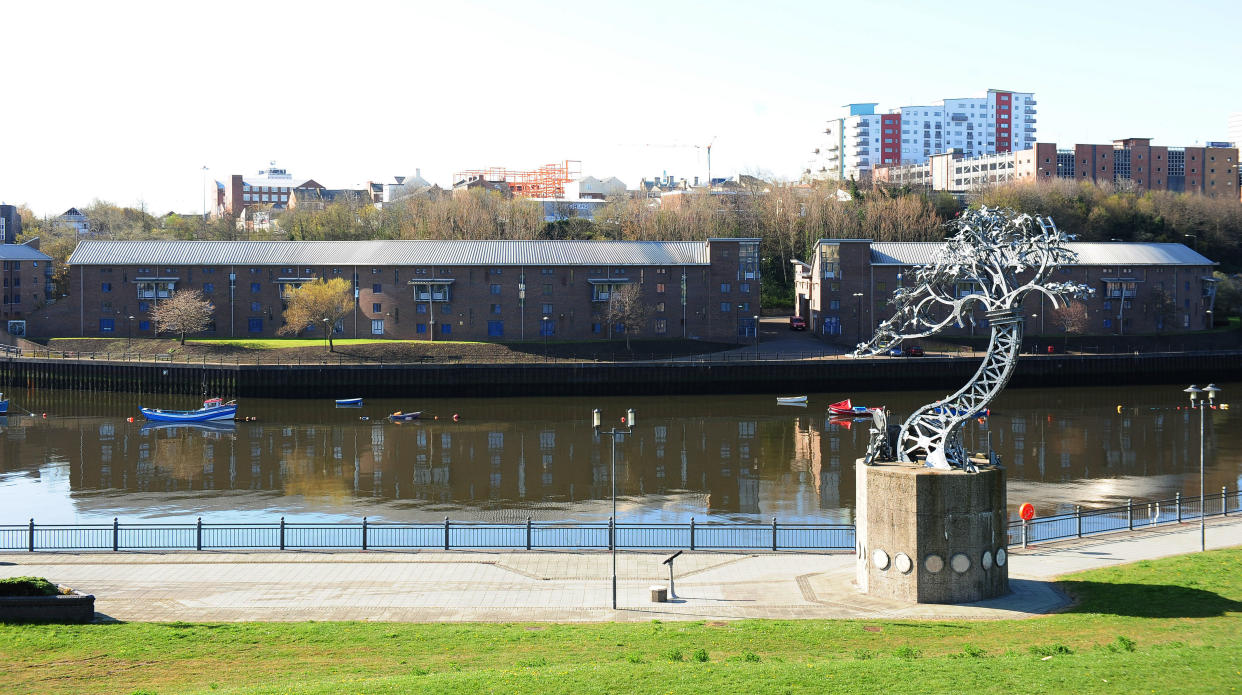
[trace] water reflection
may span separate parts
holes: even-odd
[[[590,409],[601,407],[607,419],[635,406],[641,420],[633,435],[617,438],[616,465],[621,514],[633,521],[685,520],[689,515],[850,523],[854,500],[854,462],[866,447],[868,422],[828,419],[825,408],[838,394],[812,395],[810,408],[781,407],[769,396],[650,398],[547,398],[366,403],[361,409],[334,409],[332,402],[243,401],[238,415],[258,418],[255,422],[184,424],[127,423],[139,406],[190,407],[192,398],[127,394],[33,392],[14,394],[17,405],[40,415],[0,418],[0,500],[6,510],[0,523],[19,523],[32,516],[45,523],[124,518],[267,520],[280,513],[297,520],[356,518],[365,515],[385,520],[486,519],[601,520],[609,514],[610,441],[590,428]],[[992,417],[972,422],[965,439],[970,450],[985,451],[989,437],[1009,470],[1011,503],[1033,501],[1047,514],[1076,503],[1114,504],[1127,498],[1150,499],[1198,488],[1198,413],[1179,408],[1181,392],[1174,388],[1010,390],[994,406]],[[1210,491],[1238,485],[1240,461],[1231,410],[1215,410],[1207,435]],[[853,394],[856,403],[887,404],[899,415],[939,394]],[[383,414],[415,405],[425,413],[422,421],[393,425]]]

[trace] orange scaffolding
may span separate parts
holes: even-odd
[[[581,175],[581,162],[577,160],[565,160],[560,163],[547,164],[533,170],[511,170],[501,167],[460,171],[454,174],[454,182],[462,182],[480,178],[489,182],[505,182],[514,196],[532,198],[562,198],[565,194],[564,185]]]

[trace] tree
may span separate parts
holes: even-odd
[[[626,338],[626,349],[632,351],[630,343],[630,337],[633,332],[641,330],[645,325],[651,313],[651,307],[642,301],[640,288],[633,284],[626,284],[612,290],[602,317],[610,327],[621,325]]]
[[[1175,302],[1170,294],[1166,291],[1162,289],[1157,289],[1152,294],[1148,304],[1148,310],[1151,311],[1156,323],[1157,332],[1163,332],[1167,323],[1174,317],[1176,306]]]
[[[277,332],[283,335],[294,335],[311,326],[321,326],[325,331],[329,352],[333,351],[332,333],[336,323],[354,309],[352,287],[348,281],[340,277],[325,281],[321,278],[305,284],[291,292],[284,315],[286,323]]]
[[[1080,301],[1071,301],[1053,311],[1055,325],[1061,328],[1065,334],[1064,344],[1068,344],[1068,334],[1082,334],[1086,330],[1089,321],[1088,312],[1085,304]]]
[[[168,299],[158,303],[151,313],[157,332],[169,332],[179,334],[180,343],[184,345],[187,334],[201,332],[211,324],[213,312],[213,306],[211,302],[202,298],[198,291],[190,290],[181,290],[173,293]]]

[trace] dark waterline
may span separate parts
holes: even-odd
[[[0,524],[97,522],[119,517],[124,521],[271,521],[282,515],[293,521],[385,520],[389,521],[484,520],[606,520],[609,514],[610,439],[591,430],[590,410],[602,408],[607,429],[631,406],[640,414],[635,434],[616,440],[618,515],[628,521],[765,520],[853,523],[854,462],[865,450],[868,422],[830,422],[825,407],[848,394],[814,393],[805,408],[776,405],[775,396],[721,396],[375,400],[359,408],[336,408],[331,401],[245,400],[237,415],[257,420],[209,427],[160,427],[141,421],[138,406],[189,408],[198,405],[189,397],[109,393],[11,392],[14,408],[0,424]],[[989,434],[1008,471],[1010,506],[1032,501],[1041,514],[1173,496],[1198,491],[1198,413],[1184,409],[1185,397],[1177,387],[1008,389],[994,405],[991,418],[970,425],[965,438],[970,450],[985,450]],[[1211,410],[1207,432],[1207,492],[1236,489],[1242,476],[1239,435],[1230,410]],[[856,404],[887,405],[897,419],[944,392],[850,393]],[[383,416],[395,410],[423,410],[422,421],[391,424]],[[1240,385],[1224,384],[1224,403]]]

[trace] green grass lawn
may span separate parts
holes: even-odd
[[[69,625],[0,625],[0,693],[505,693],[574,694],[645,692],[701,694],[733,693],[758,694],[845,692],[946,693],[1237,693],[1242,681],[1242,547],[1075,574],[1063,586],[1081,600],[1070,612],[1030,620],[954,622],[890,621],[764,621],[616,624],[185,623]]]
[[[322,338],[293,338],[249,339],[240,338],[236,339],[187,339],[186,344],[232,346],[250,349],[271,349],[313,347],[326,347],[326,341]],[[333,346],[343,346],[373,344],[432,344],[426,340],[363,339],[333,339]],[[475,344],[471,341],[454,341],[438,340],[433,343],[437,345],[458,344]]]

